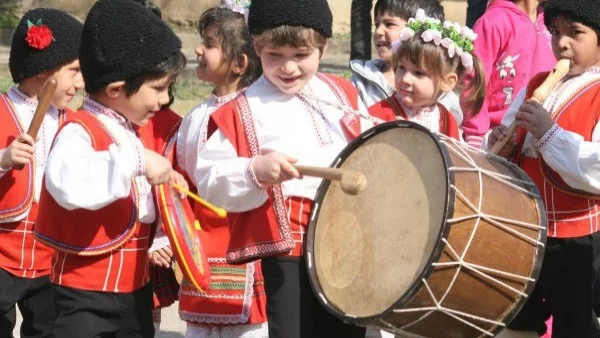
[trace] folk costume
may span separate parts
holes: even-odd
[[[205,337],[231,337],[260,338],[267,337],[266,298],[260,260],[232,266],[226,262],[226,253],[230,237],[229,227],[226,220],[218,217],[211,211],[194,202],[194,211],[202,227],[201,237],[211,270],[211,287],[203,293],[184,281],[182,284],[179,307],[180,317],[188,323],[186,337],[190,338]],[[224,104],[238,96],[239,92],[219,97],[214,95],[205,102],[194,108],[184,119],[178,134],[177,151],[177,162],[194,183],[198,180],[196,168],[198,156],[207,140],[207,128],[211,114]]]
[[[536,183],[546,208],[548,220],[548,236],[541,273],[535,288],[524,308],[509,327],[513,329],[535,331],[542,335],[546,330],[544,320],[553,315],[553,337],[598,337],[600,330],[594,309],[598,301],[596,280],[600,267],[600,228],[598,220],[600,213],[600,177],[598,173],[598,164],[600,133],[598,111],[600,107],[600,68],[592,67],[581,74],[563,79],[553,90],[543,105],[556,123],[540,140],[536,139],[523,128],[517,130],[517,145],[512,158]],[[529,83],[525,97],[529,98],[549,73],[542,73],[535,76]],[[514,102],[502,123],[511,123],[521,102]]]
[[[43,176],[52,141],[60,124],[67,114],[66,110],[59,111],[52,105],[44,117],[35,146],[34,159],[21,170],[0,167],[0,263],[0,337],[11,337],[16,321],[16,303],[24,315],[21,330],[21,337],[46,337],[51,335],[51,323],[55,316],[52,293],[49,277],[53,250],[35,239],[33,232],[38,220],[38,207]],[[62,11],[50,9],[34,9],[25,14],[17,27],[12,40],[9,64],[11,75],[15,84],[76,59],[82,25],[74,18]],[[39,100],[26,96],[16,84],[8,92],[0,94],[0,125],[2,125],[0,149],[7,149],[14,139],[28,130]]]
[[[328,166],[349,141],[372,126],[372,122],[352,113],[348,109],[366,111],[359,102],[356,90],[349,82],[336,77],[319,74],[310,79],[302,91],[295,95],[284,94],[264,76],[248,87],[245,92],[212,114],[208,126],[208,139],[198,156],[195,175],[199,195],[229,211],[230,238],[226,258],[229,263],[241,264],[261,259],[267,302],[269,338],[328,337],[364,337],[364,329],[345,324],[327,312],[318,302],[309,285],[302,249],[312,202],[321,179],[309,177],[267,187],[258,182],[252,170],[252,163],[256,157],[268,152],[277,151],[298,159],[299,164]],[[251,5],[248,24],[251,34],[256,35],[273,28],[284,25],[312,28],[326,37],[331,37],[332,16],[326,1],[322,0],[307,2],[254,0]]]
[[[453,114],[448,111],[443,105],[439,103],[431,107],[419,108],[412,108],[407,106],[402,103],[400,97],[395,93],[388,98],[383,100],[369,108],[369,113],[373,116],[377,117],[385,121],[406,120],[415,122],[427,128],[433,132],[440,133],[460,141],[460,133],[459,126],[455,119]]]
[[[157,215],[152,188],[145,177],[144,146],[131,123],[114,110],[88,98],[81,109],[68,119],[59,131],[49,156],[39,213],[48,216],[36,229],[36,238],[58,250],[53,258],[51,276],[56,298],[57,318],[53,326],[53,337],[89,337],[108,334],[120,336],[154,337],[154,330],[152,316],[153,301],[148,264],[148,250],[154,234]],[[99,0],[92,7],[84,24],[79,58],[87,92],[93,95],[112,82],[128,80],[151,71],[160,63],[180,52],[181,42],[169,27],[149,9],[129,0]]]

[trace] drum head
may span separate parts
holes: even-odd
[[[348,195],[342,191],[338,182],[323,181],[316,197],[307,240],[307,262],[312,284],[324,305],[335,313],[346,318],[366,318],[380,315],[397,303],[410,298],[416,282],[428,274],[427,267],[442,251],[436,247],[442,233],[448,202],[448,174],[444,150],[439,146],[434,135],[424,128],[411,122],[399,121],[379,125],[352,142],[341,152],[333,167],[357,170],[365,174],[368,182],[366,188],[358,195]]]
[[[200,238],[200,225],[194,216],[192,209],[187,198],[180,198],[173,188],[168,185],[163,184],[156,187],[157,193],[160,203],[160,211],[165,233],[166,233],[170,241],[176,262],[184,278],[198,290],[207,290],[210,284],[210,272],[207,259]]]

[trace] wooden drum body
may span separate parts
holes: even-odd
[[[435,135],[419,125],[404,120],[382,124],[360,136],[341,152],[333,166],[361,171],[367,176],[368,185],[362,192],[354,196],[343,193],[338,182],[324,181],[317,193],[307,239],[307,265],[312,285],[321,303],[330,311],[344,320],[363,326],[376,327],[408,337],[459,338],[492,336],[514,317],[532,290],[539,272],[546,236],[546,219],[542,202],[534,184],[517,166],[504,160],[467,147],[441,135]]]

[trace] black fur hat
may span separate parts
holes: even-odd
[[[73,17],[65,12],[56,9],[38,8],[29,11],[22,17],[13,35],[9,59],[9,67],[13,82],[18,83],[27,78],[37,75],[78,58],[78,53],[83,25]]]
[[[249,30],[252,35],[257,35],[266,30],[285,25],[292,26],[302,26],[307,28],[311,28],[328,38],[332,37],[332,27],[333,17],[330,9],[327,0],[252,0],[250,7],[248,22]]]
[[[551,21],[560,16],[565,16],[565,18],[579,22],[596,30],[600,30],[600,1],[596,0],[548,0],[543,5],[545,16],[544,18],[546,26],[550,26]]]
[[[92,93],[113,82],[129,80],[152,69],[172,56],[179,53],[182,45],[180,40],[166,23],[149,9],[134,1],[128,0],[98,0],[91,9],[83,26],[82,41],[79,54],[82,72],[85,82],[86,91]]]

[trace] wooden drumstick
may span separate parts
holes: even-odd
[[[35,140],[37,136],[39,130],[43,122],[45,115],[51,104],[52,98],[57,87],[57,82],[54,78],[50,78],[45,84],[41,94],[34,114],[31,122],[27,131],[27,134],[31,136]],[[12,167],[17,170],[20,170],[24,168],[24,164],[18,164]]]
[[[323,178],[330,180],[340,181],[341,190],[350,195],[355,195],[361,192],[367,186],[367,180],[363,173],[357,171],[337,168],[308,166],[300,165],[295,165],[295,168],[303,175]]]
[[[568,73],[570,66],[570,60],[566,59],[561,59],[556,64],[545,80],[533,93],[531,99],[541,104],[543,103],[556,84]],[[507,134],[503,139],[496,142],[489,151],[493,154],[498,154],[502,149],[510,140],[513,136],[517,127],[517,121],[515,119],[508,128]]]

